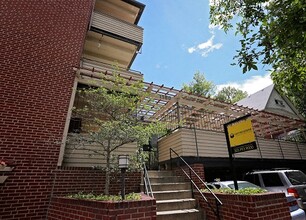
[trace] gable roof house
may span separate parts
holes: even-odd
[[[277,114],[282,115],[296,119],[305,120],[303,117],[294,106],[288,98],[280,94],[275,87],[274,84],[271,85],[237,102],[236,104],[239,105],[255,109],[259,111],[265,111]]]
[[[258,110],[259,111],[263,111],[272,113],[285,116],[291,118],[299,120],[306,120],[298,111],[289,99],[285,96],[280,94],[273,84],[237,102],[236,104]],[[305,128],[301,128],[300,130],[285,131],[284,133],[279,136],[279,138],[288,138],[292,137],[299,138],[306,140],[305,132]],[[301,137],[297,137],[298,134]]]

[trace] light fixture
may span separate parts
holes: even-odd
[[[118,159],[119,163],[119,168],[122,169],[126,169],[128,168],[129,160],[128,155],[119,155]]]
[[[119,167],[121,170],[121,194],[122,200],[125,200],[125,174],[127,167],[128,169],[129,160],[128,155],[119,155],[118,158],[118,163]]]

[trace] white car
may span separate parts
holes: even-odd
[[[297,200],[299,207],[306,210],[306,175],[299,170],[285,169],[274,169],[270,170],[266,170],[254,171],[246,173],[244,179],[257,185],[269,191],[274,192],[284,192],[287,196],[290,195],[294,196]]]
[[[210,184],[217,188],[218,189],[222,188],[226,188],[235,189],[234,185],[234,181],[219,181],[215,182],[211,182]],[[260,187],[256,185],[246,181],[237,181],[238,187],[238,189],[251,188],[260,188]]]
[[[286,197],[290,211],[291,217],[292,220],[304,220],[306,219],[305,214],[305,212],[300,208],[299,208],[296,198],[292,197],[294,196],[288,195],[290,196],[286,196]]]
[[[287,195],[286,197],[290,212],[291,218],[293,220],[306,220],[305,213],[301,208],[299,208],[297,201],[295,197],[291,195]],[[217,189],[224,188],[234,189],[234,181],[218,181],[216,182],[212,182],[208,184],[207,183],[208,187],[212,189],[213,188],[209,186],[212,186]],[[245,181],[237,181],[238,187],[238,189],[251,188],[262,188],[252,183]]]

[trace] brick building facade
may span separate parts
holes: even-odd
[[[67,120],[75,83],[76,72],[74,67],[79,67],[84,52],[84,48],[95,4],[95,0],[47,0],[41,1],[30,0],[26,1],[1,1],[0,31],[1,35],[0,42],[1,48],[0,59],[1,85],[0,96],[1,100],[0,117],[0,160],[8,164],[13,170],[0,170],[0,176],[7,179],[0,184],[0,219],[46,219],[47,211],[52,195],[65,194],[71,192],[95,190],[99,192],[99,187],[103,186],[103,172],[86,168],[62,168],[62,144],[67,128]],[[131,179],[140,180],[140,174],[132,174]],[[136,191],[140,187],[133,183],[137,187],[128,189],[128,191]],[[117,193],[119,185],[115,184],[112,190]],[[131,1],[117,1],[121,4],[130,4]],[[132,59],[128,62],[127,67],[131,64]],[[108,4],[113,1],[104,1]]]

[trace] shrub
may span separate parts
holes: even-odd
[[[122,199],[120,195],[106,195],[100,194],[86,193],[80,192],[76,194],[72,194],[67,196],[68,198],[81,199],[93,200],[102,201],[121,201]],[[136,193],[125,194],[125,200],[141,200],[141,195]]]
[[[215,189],[211,190],[215,193],[233,194],[248,195],[258,194],[267,192],[267,190],[259,188],[254,188],[248,187],[250,188],[246,188],[237,190],[227,188],[217,189]],[[208,192],[208,190],[207,189],[203,189],[200,191],[204,192]]]

